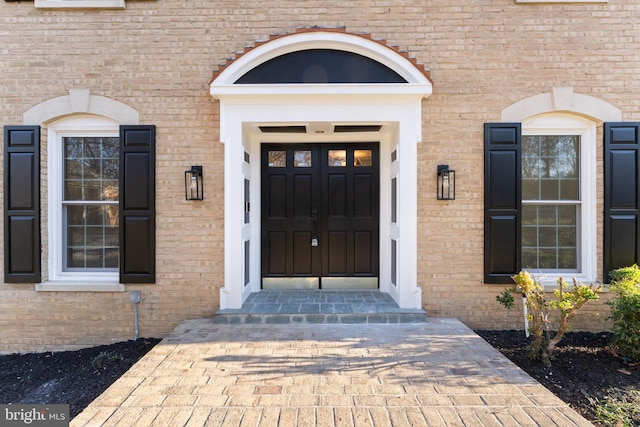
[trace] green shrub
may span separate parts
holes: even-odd
[[[508,309],[514,307],[514,299],[512,293],[521,292],[526,302],[529,330],[532,336],[532,341],[529,347],[530,357],[535,360],[541,360],[545,366],[551,366],[551,358],[556,346],[569,328],[568,321],[589,301],[599,299],[600,286],[579,284],[574,277],[572,289],[561,276],[557,280],[558,288],[554,292],[555,300],[546,301],[544,286],[528,272],[522,271],[512,278],[516,284],[517,288],[511,288],[496,296],[496,300]],[[559,316],[556,335],[550,336],[550,314],[557,311]]]
[[[629,362],[636,363],[640,362],[640,267],[635,264],[629,267],[626,267],[615,270],[610,273],[611,280],[610,287],[613,293],[613,297],[609,303],[611,310],[611,314],[610,318],[614,321],[612,331],[614,335],[611,346],[618,354]]]

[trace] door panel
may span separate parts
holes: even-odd
[[[293,270],[296,275],[304,275],[309,276],[313,275],[313,263],[314,251],[310,243],[313,237],[312,233],[308,231],[295,231],[293,234]]]
[[[365,275],[373,271],[372,258],[376,255],[371,252],[374,246],[373,241],[373,233],[370,231],[360,231],[355,232],[354,241],[354,273],[357,275]]]
[[[348,261],[347,248],[348,245],[347,240],[347,233],[343,231],[329,231],[325,236],[326,244],[322,246],[326,248],[325,255],[327,261],[325,264],[323,271],[323,276],[336,275],[348,275],[347,265]]]
[[[379,172],[378,145],[374,143],[354,144],[262,144],[262,267],[263,287],[308,287],[318,286],[332,288],[343,286],[352,287],[377,287],[379,246]]]
[[[377,277],[379,266],[379,159],[378,144],[327,144],[320,147],[321,173],[321,205],[327,213],[320,218],[321,230],[321,240],[328,240],[328,245],[321,245],[322,277]],[[344,150],[346,158],[337,161],[337,154],[341,155]],[[369,155],[362,156],[362,152]]]
[[[318,248],[310,245],[318,227],[313,214],[318,208],[318,176],[317,167],[309,167],[303,162],[306,157],[317,157],[317,148],[313,146],[303,146],[305,152],[311,151],[307,154],[294,153],[294,148],[299,147],[288,144],[263,144],[262,154],[262,278],[320,277],[320,266]],[[293,283],[308,283],[305,281],[294,281]]]
[[[267,239],[268,244],[267,251],[267,275],[286,275],[286,263],[285,258],[282,254],[286,253],[286,243],[287,237],[285,232],[269,232]]]
[[[374,189],[373,178],[370,174],[365,175],[359,174],[354,176],[354,218],[371,218],[376,216],[373,201],[372,193]]]
[[[312,213],[314,190],[312,187],[313,181],[312,176],[308,175],[293,175],[293,218],[304,218],[309,219],[312,217]]]

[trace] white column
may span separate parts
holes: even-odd
[[[242,237],[244,218],[242,214],[244,205],[244,188],[243,171],[244,149],[242,143],[242,135],[241,122],[234,120],[222,120],[227,115],[232,115],[232,112],[221,103],[221,141],[225,144],[224,153],[225,183],[224,200],[225,223],[224,230],[224,258],[225,262],[224,279],[224,286],[220,291],[220,308],[241,308],[243,300],[244,246]]]

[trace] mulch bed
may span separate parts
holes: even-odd
[[[593,402],[609,395],[615,394],[623,396],[634,390],[640,390],[640,371],[637,366],[630,366],[607,349],[612,337],[611,333],[596,333],[570,332],[565,335],[556,349],[552,361],[552,367],[546,369],[541,362],[531,360],[528,356],[528,347],[530,340],[525,337],[524,331],[495,331],[477,330],[476,333],[561,399],[588,419],[595,420],[594,406]]]
[[[95,347],[75,351],[16,354],[0,356],[0,403],[63,404],[70,404],[70,417],[74,417],[105,390],[161,340],[157,339],[139,339],[114,344]]]

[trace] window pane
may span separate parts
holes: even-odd
[[[541,191],[540,198],[542,200],[559,200],[559,193],[558,182],[559,181],[555,180],[544,179],[540,181],[540,187]]]
[[[578,210],[576,205],[533,205],[525,204],[522,210],[523,223],[522,232],[522,268],[539,269],[577,269],[577,218]]]
[[[269,151],[268,154],[268,163],[269,167],[286,167],[286,151],[282,150],[283,151]]]
[[[558,263],[557,268],[562,269],[571,269],[576,268],[577,262],[577,254],[576,250],[572,249],[558,249]]]
[[[535,227],[526,226],[522,228],[522,246],[525,247],[529,246],[533,247],[537,246],[537,228]]]
[[[556,224],[556,216],[557,206],[538,206],[538,212],[537,221],[539,225],[551,225]]]
[[[119,138],[102,138],[102,157],[104,158],[119,159]]]
[[[537,209],[536,205],[522,205],[522,225],[537,225]]]
[[[524,179],[523,177],[522,184],[522,200],[540,200],[539,189],[539,180]]]
[[[119,252],[118,205],[71,205],[66,207],[67,228],[66,269],[75,268],[94,269],[115,268]]]
[[[100,225],[104,224],[103,206],[95,205],[97,206],[86,206],[85,211],[85,224],[92,225]]]
[[[538,254],[536,249],[528,249],[523,247],[522,252],[522,267],[525,269],[532,269],[537,268],[538,264],[537,255]]]
[[[112,246],[117,248],[119,243],[119,228],[116,226],[109,226],[104,229],[104,240],[105,246]]]
[[[558,227],[558,246],[563,247],[569,247],[574,248],[576,245],[576,229],[573,227]]]
[[[554,247],[554,249],[540,249],[538,253],[539,255],[539,264],[536,268],[545,269],[557,269],[556,259],[557,251]]]
[[[68,234],[68,241],[70,246],[80,246],[84,245],[84,231],[85,231],[84,227],[78,226],[70,226],[67,228]]]
[[[312,165],[311,151],[296,151],[298,150],[294,151],[294,167],[311,167]]]
[[[576,135],[541,135],[537,136],[523,136],[522,155],[523,200],[579,200],[579,179],[580,137]]]
[[[102,179],[109,179],[114,180],[118,179],[119,175],[119,159],[102,159]]]
[[[119,175],[119,161],[118,157],[119,141],[118,137],[64,137],[63,140],[65,157],[64,162],[64,200],[115,200],[113,193],[109,196],[103,194],[104,188],[117,186]],[[106,186],[105,180],[110,181]]]
[[[100,247],[104,246],[104,242],[103,227],[88,227],[85,229],[86,233],[86,238],[85,245],[88,247]]]
[[[336,167],[342,167],[346,166],[346,160],[347,154],[346,150],[328,150],[328,165]]]
[[[113,248],[107,248],[104,252],[104,267],[106,268],[117,269],[119,266],[119,252],[117,247]]]
[[[66,159],[65,163],[66,179],[82,179],[83,164],[81,160],[73,159]]]
[[[96,180],[85,180],[83,183],[83,192],[84,200],[101,200],[102,198],[101,183],[100,179]]]
[[[103,268],[103,249],[87,248],[85,251],[85,266],[88,268],[92,268],[94,269],[99,268]]]
[[[558,217],[558,224],[565,225],[576,225],[577,217],[577,210],[575,205],[562,205],[557,207]]]
[[[84,225],[85,211],[84,206],[73,205],[67,207],[67,226],[78,225]]]
[[[101,200],[118,201],[119,195],[119,182],[110,180],[104,180],[102,184],[103,185],[101,193]]]
[[[579,180],[575,179],[569,179],[565,180],[560,180],[560,194],[559,199],[564,200],[579,200]]]
[[[67,268],[85,268],[85,256],[84,249],[68,248],[67,257]]]
[[[354,166],[372,166],[372,150],[354,150]]]
[[[539,247],[557,247],[556,232],[556,227],[539,227]]]

